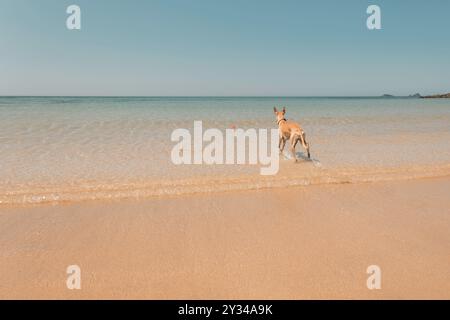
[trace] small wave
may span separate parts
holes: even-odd
[[[320,162],[312,160],[313,170],[305,170],[305,173],[290,175],[289,168],[275,176],[246,175],[238,176],[212,176],[183,179],[140,181],[123,183],[117,182],[97,182],[93,181],[73,183],[69,186],[62,185],[48,186],[12,188],[2,191],[0,188],[0,206],[6,206],[29,205],[74,202],[92,200],[144,199],[148,198],[203,193],[211,193],[233,191],[317,185],[338,184],[347,184],[428,178],[434,178],[450,176],[450,164],[437,166],[410,166],[387,168],[337,168],[329,169],[321,167]]]

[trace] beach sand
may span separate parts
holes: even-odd
[[[450,178],[353,184],[323,185],[278,189],[169,197],[135,201],[105,202],[98,201],[28,207],[0,208],[0,298],[51,299],[133,299],[356,299],[430,299],[450,299]],[[68,290],[66,286],[66,267],[75,264],[81,267],[81,290]],[[369,290],[366,285],[368,265],[380,265],[382,277],[380,290]]]

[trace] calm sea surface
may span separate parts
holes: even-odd
[[[142,198],[160,195],[247,189],[331,183],[344,183],[442,176],[450,174],[450,99],[376,98],[277,98],[163,97],[159,98],[127,97],[0,97],[0,205],[102,199]],[[267,177],[259,175],[259,165],[173,165],[170,156],[174,144],[170,138],[172,131],[178,128],[193,130],[194,120],[202,120],[204,130],[208,128],[277,128],[272,110],[274,106],[287,108],[286,118],[300,122],[310,143],[313,161],[302,160],[295,165],[287,152],[281,160],[279,175]],[[299,157],[303,156],[303,150],[298,146]]]

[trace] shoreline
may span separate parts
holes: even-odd
[[[81,187],[82,183],[76,187],[64,188],[55,186],[51,187],[41,187],[35,191],[9,191],[0,194],[0,215],[2,209],[41,206],[49,205],[54,206],[101,201],[105,202],[136,201],[171,198],[185,195],[189,196],[260,190],[275,190],[283,188],[335,185],[370,183],[393,181],[408,181],[420,179],[446,178],[450,176],[450,164],[430,165],[411,165],[402,167],[358,168],[347,169],[343,168],[324,168],[311,161],[296,164],[286,163],[280,168],[280,174],[273,176],[248,175],[232,176],[204,176],[187,179],[142,182],[142,181],[111,185],[104,184],[102,189],[96,185]],[[293,168],[302,166],[300,173],[290,172]]]
[[[450,290],[448,260],[450,249],[450,200],[448,196],[450,177],[401,181],[388,181],[360,184],[320,185],[280,189],[237,191],[134,201],[91,202],[4,209],[0,215],[0,298],[47,299],[347,299],[449,299]],[[382,290],[368,290],[366,286],[366,268],[374,263],[382,269]],[[78,263],[82,273],[82,290],[66,289],[66,267]]]

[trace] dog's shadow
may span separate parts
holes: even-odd
[[[321,163],[319,159],[313,158],[308,158],[306,154],[302,152],[296,152],[296,156],[298,160],[302,160],[304,161],[313,163],[316,166],[321,166]],[[282,156],[283,154],[284,159],[288,160],[292,160],[292,155],[290,154],[283,153]]]
[[[296,155],[297,159],[301,159],[307,161],[311,161],[311,162],[315,160],[311,158],[309,158],[302,152],[296,152]]]

